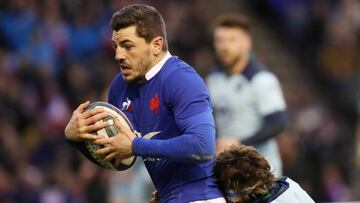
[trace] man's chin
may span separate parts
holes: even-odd
[[[135,82],[134,78],[128,77],[123,76],[124,81],[128,83],[135,83]]]
[[[225,60],[223,59],[218,61],[224,66],[228,66],[231,65],[232,61],[233,60]]]
[[[222,66],[226,69],[230,70],[236,65],[237,61],[238,60],[226,60],[226,61],[224,60],[222,61],[221,62]]]
[[[122,75],[125,82],[130,83],[143,83],[145,80],[145,78],[137,77],[129,76],[129,75],[127,76],[123,74],[124,75]]]

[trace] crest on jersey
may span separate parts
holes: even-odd
[[[150,110],[156,113],[160,112],[159,111],[160,103],[159,95],[157,92],[154,97],[151,99],[149,104]]]

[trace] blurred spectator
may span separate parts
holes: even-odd
[[[45,72],[49,72],[45,74],[48,76],[46,77],[55,78],[57,70],[56,69],[56,62],[57,60],[55,51],[53,46],[50,40],[40,27],[35,27],[32,31],[31,36],[29,42],[24,45],[19,51],[19,58],[22,58],[24,60],[23,62],[32,68],[41,69],[38,71]]]
[[[67,57],[71,60],[75,60],[84,59],[90,58],[96,55],[101,48],[101,28],[101,24],[109,21],[103,21],[102,14],[102,5],[100,1],[85,1],[87,2],[80,5],[81,12],[73,12],[73,21],[70,25],[70,35],[69,37],[70,43]]]
[[[351,194],[348,185],[346,184],[341,176],[341,174],[340,170],[337,165],[336,165],[332,163],[325,165],[322,171],[322,180],[324,187],[324,194],[328,200],[328,201],[333,202],[343,202],[351,200]]]
[[[16,51],[22,48],[27,45],[30,39],[32,31],[37,22],[37,15],[35,9],[35,5],[34,1],[18,0],[11,1],[7,1],[7,7],[1,15],[0,20],[0,32],[4,39],[6,47],[12,50]]]

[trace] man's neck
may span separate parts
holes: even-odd
[[[247,57],[243,57],[235,64],[228,70],[230,70],[229,73],[232,74],[238,74],[242,73],[245,69],[249,61],[249,57],[245,56]]]
[[[152,68],[157,64],[164,58],[167,53],[167,51],[162,51],[158,54],[160,55],[155,56],[155,58],[152,64],[151,68]]]
[[[157,74],[160,70],[167,60],[167,59],[171,57],[171,54],[167,51],[162,51],[159,55],[155,56],[152,67],[146,72],[145,76],[145,80],[149,80]]]
[[[234,64],[230,66],[232,67],[227,68],[227,73],[231,75],[234,75],[242,73],[245,69],[250,60],[250,56],[248,55],[240,57],[238,61]]]

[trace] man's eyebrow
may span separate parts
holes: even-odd
[[[134,42],[128,39],[125,39],[121,41],[120,42],[119,44],[132,43]]]

